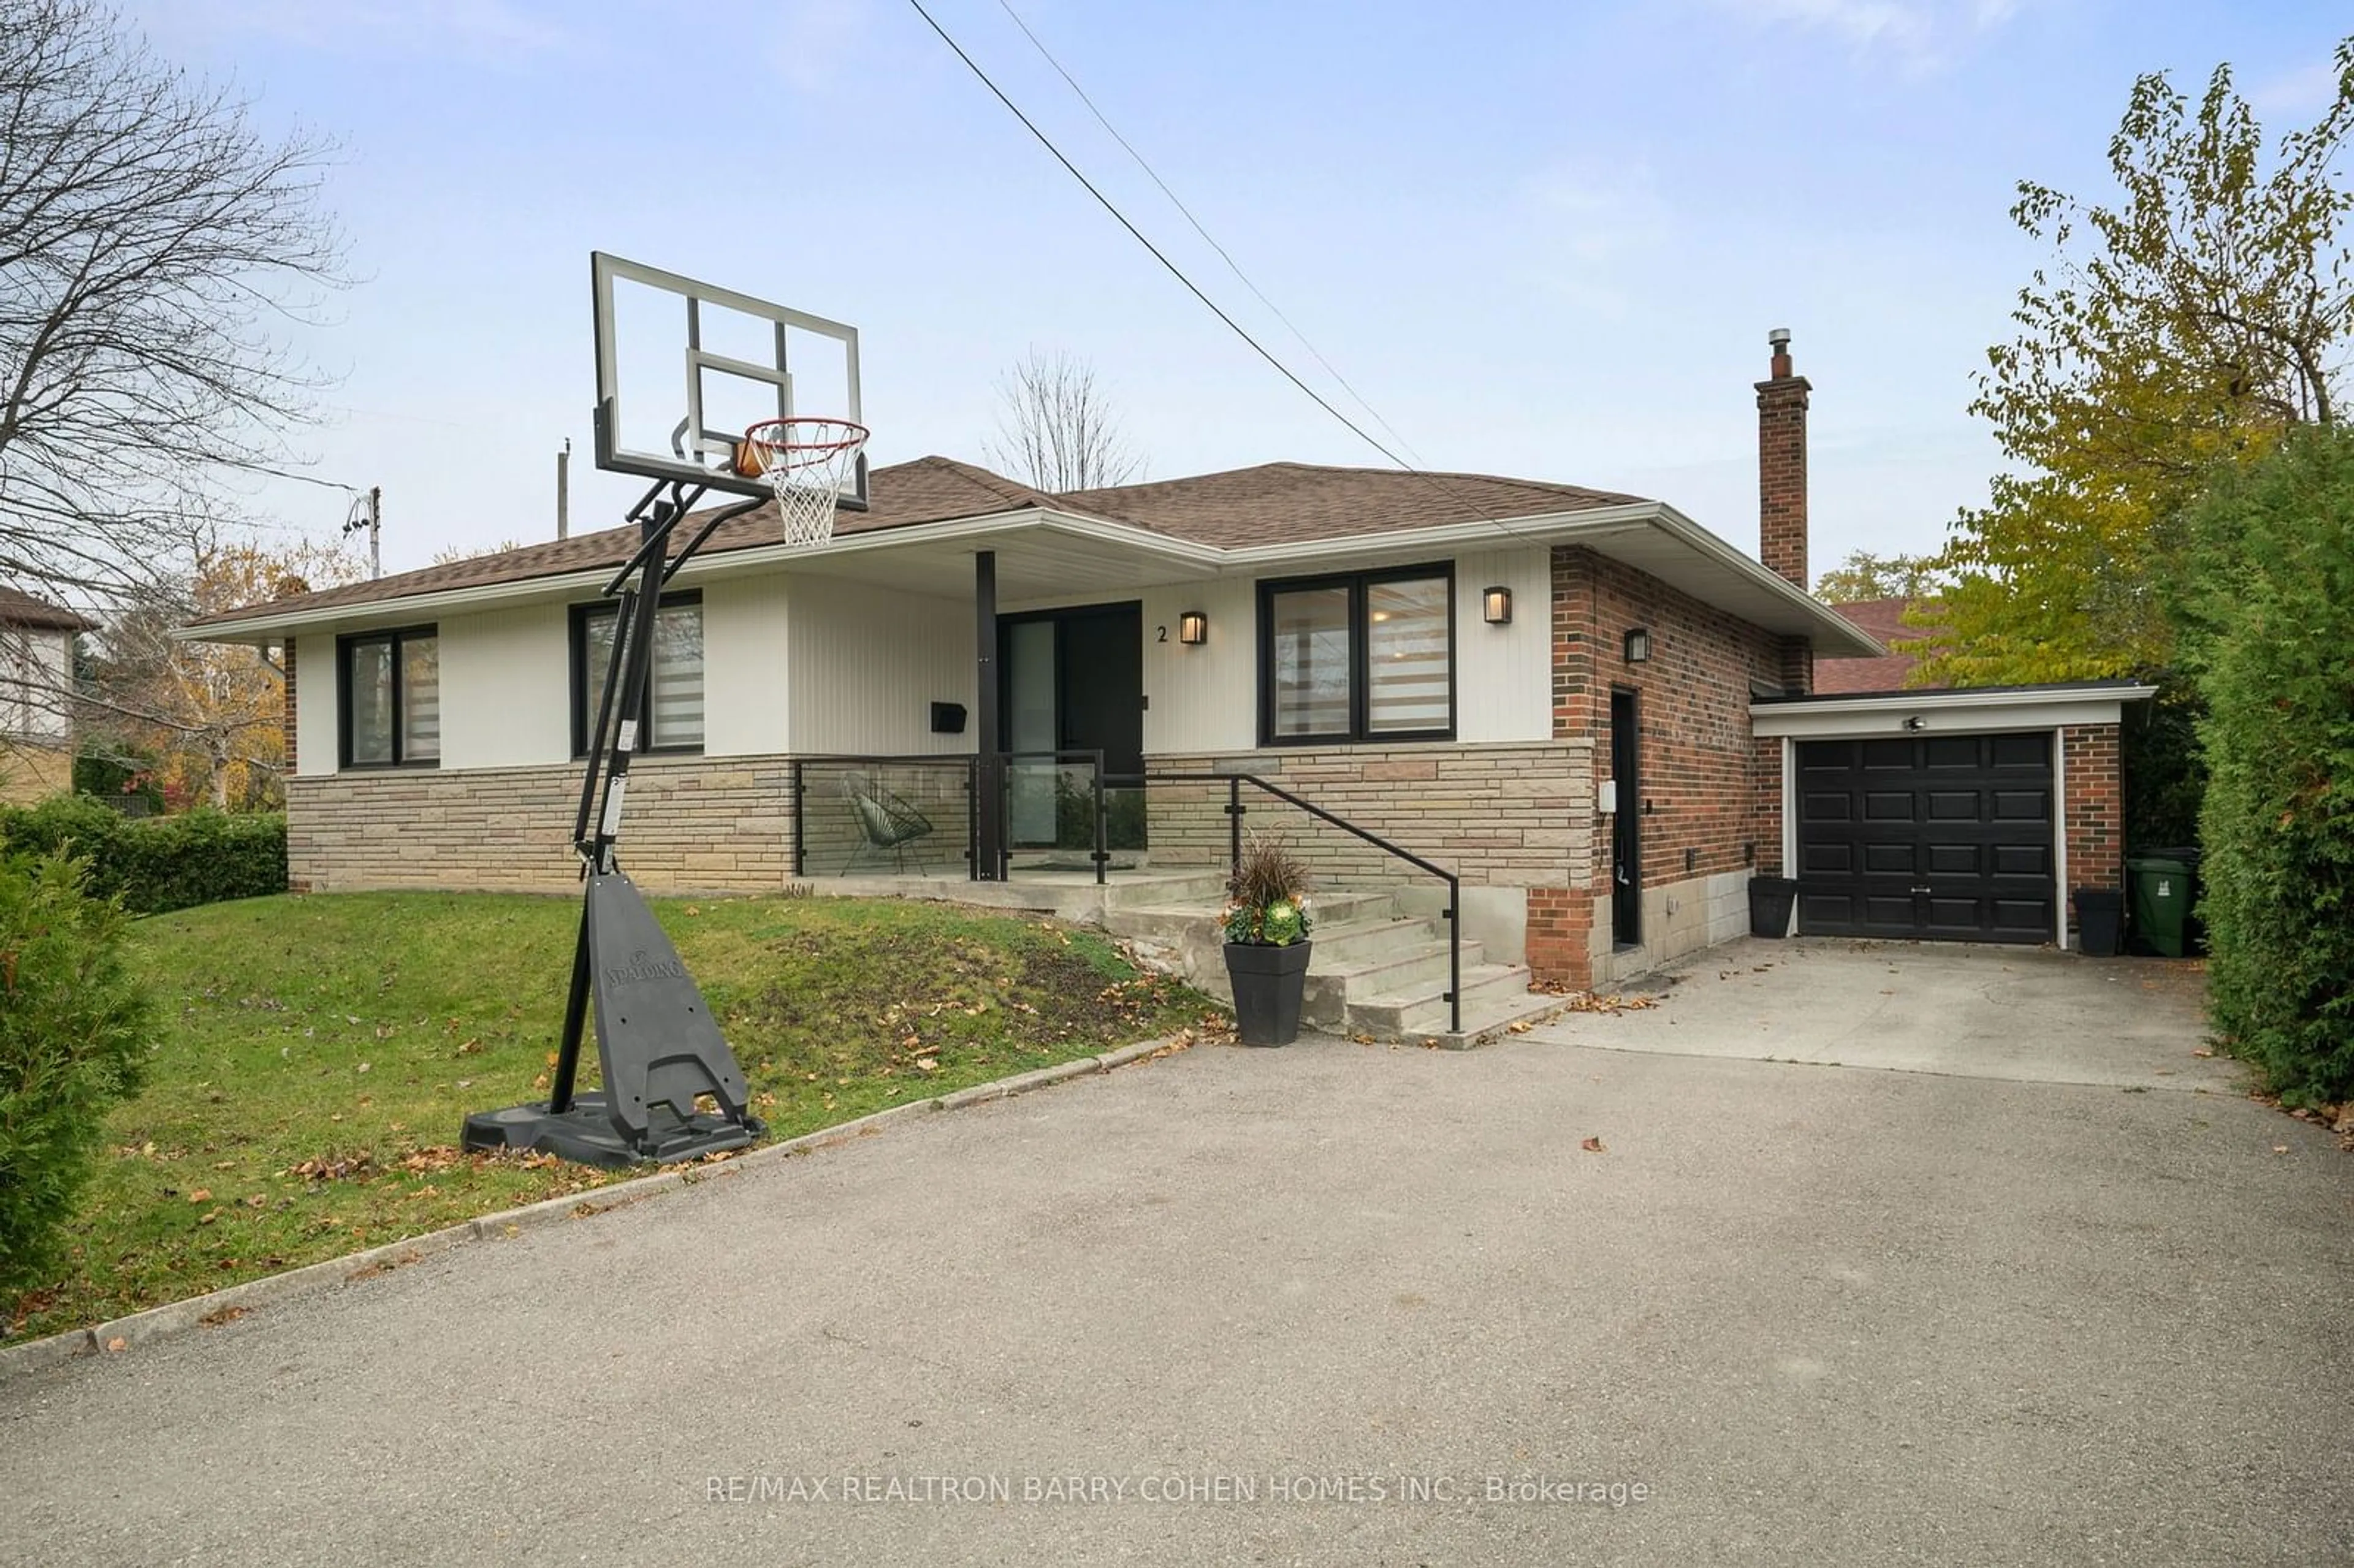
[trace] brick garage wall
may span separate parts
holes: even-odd
[[[1456,872],[1467,886],[1522,887],[1584,883],[1589,876],[1591,836],[1582,829],[1591,814],[1591,743],[1583,736],[1548,743],[1476,745],[1437,744],[1284,748],[1213,755],[1160,755],[1146,759],[1149,775],[1226,770],[1256,774],[1402,847]],[[1273,828],[1299,848],[1320,881],[1433,885],[1433,878],[1278,800],[1245,785],[1245,829]],[[1226,789],[1221,784],[1154,781],[1147,791],[1150,855],[1153,865],[1225,865],[1230,856]]]
[[[2069,886],[2115,889],[2123,886],[2122,775],[2120,727],[2114,725],[2063,726],[2059,734],[2064,777],[2064,819]],[[2062,888],[2061,896],[2066,900],[2070,888]]]
[[[1783,764],[1785,741],[1777,736],[1755,738],[1753,765],[1755,786],[1753,809],[1758,837],[1755,840],[1756,861],[1755,874],[1771,876],[1790,874],[1782,868],[1784,794]]]
[[[578,863],[568,842],[580,778],[578,767],[457,770],[417,769],[292,777],[287,779],[290,883],[299,891],[418,888],[565,892],[576,887]],[[766,894],[779,889],[791,875],[792,821],[789,764],[783,758],[649,758],[632,763],[620,853],[621,865],[651,891]]]

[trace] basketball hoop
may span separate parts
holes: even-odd
[[[737,450],[736,468],[742,476],[766,478],[775,496],[786,543],[799,547],[823,544],[832,537],[839,496],[854,486],[858,460],[870,433],[864,426],[847,419],[826,418],[793,418],[759,421],[749,428]]]

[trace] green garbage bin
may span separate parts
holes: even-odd
[[[2135,933],[2162,956],[2179,959],[2187,953],[2186,932],[2194,895],[2194,867],[2188,860],[2152,856],[2126,860],[2130,895],[2130,923]]]

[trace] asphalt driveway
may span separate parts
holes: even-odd
[[[2239,1097],[2198,1048],[2194,999],[2179,973],[2061,959],[1796,944],[1709,954],[1648,1012],[1585,1017],[1463,1056],[1316,1040],[1279,1052],[1209,1047],[734,1174],[632,1209],[470,1248],[188,1337],[0,1383],[0,1561],[32,1563],[2325,1563],[2354,1559],[2354,1161],[2325,1133]],[[1840,1059],[1899,1040],[1882,1067],[1745,1057]]]

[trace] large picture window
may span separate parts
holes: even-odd
[[[1454,731],[1452,568],[1439,566],[1261,584],[1259,604],[1261,740],[1267,745],[1451,738]]]
[[[337,641],[340,765],[347,768],[438,765],[440,755],[439,667],[437,630],[429,626],[344,636]]]
[[[700,592],[665,595],[658,610],[650,688],[634,716],[638,721],[638,748],[642,751],[694,751],[702,748],[705,737],[703,615]],[[616,607],[609,603],[574,606],[571,623],[573,748],[576,757],[586,752],[609,671],[616,621]]]

